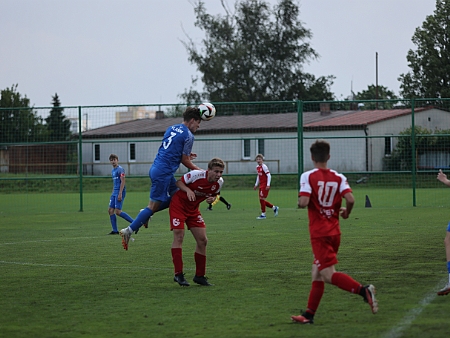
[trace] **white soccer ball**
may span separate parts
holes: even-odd
[[[209,103],[203,103],[198,106],[198,107],[200,111],[200,115],[202,120],[207,121],[211,120],[216,114],[216,109],[213,104]]]

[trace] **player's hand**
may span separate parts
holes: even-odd
[[[343,207],[341,207],[340,210],[340,215],[343,219],[347,219],[349,216],[348,211],[347,213],[347,208]]]
[[[189,158],[191,161],[196,159],[197,158],[197,154],[193,153],[191,153]]]
[[[266,186],[266,189],[267,191],[270,190],[270,186]]]
[[[196,196],[194,192],[192,190],[188,190],[190,191],[187,191],[187,196],[189,201],[194,201],[196,200]]]
[[[206,200],[207,203],[210,204],[211,204],[215,201],[216,197],[217,196],[209,196]]]
[[[254,186],[253,189],[256,190],[257,188],[257,186]]]
[[[117,200],[120,201],[122,201],[122,194],[118,194]]]
[[[438,173],[437,178],[439,181],[444,182],[447,178],[446,174],[443,173],[441,168]]]

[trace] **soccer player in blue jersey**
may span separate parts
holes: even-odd
[[[196,158],[196,154],[191,153],[194,141],[194,134],[199,127],[201,120],[200,112],[198,107],[188,107],[183,114],[183,122],[169,127],[164,134],[162,142],[155,159],[149,171],[149,176],[151,181],[150,198],[148,206],[140,212],[130,226],[121,230],[122,244],[125,250],[128,250],[128,243],[132,233],[138,231],[142,225],[146,225],[153,214],[159,211],[166,209],[170,204],[171,196],[177,191],[176,180],[174,175],[181,163],[190,170],[202,170],[191,161]]]
[[[448,283],[442,289],[437,292],[438,295],[446,295],[450,293],[450,223],[449,221],[447,228],[446,234],[444,240],[445,249],[446,253],[446,258],[448,274]],[[446,174],[443,173],[441,169],[440,169],[437,176],[437,179],[441,182],[450,187],[450,181],[447,177]]]
[[[122,206],[126,195],[125,176],[125,171],[118,163],[119,160],[117,155],[112,154],[108,157],[113,168],[112,171],[113,188],[111,197],[110,198],[108,213],[109,213],[112,229],[109,235],[119,234],[117,226],[117,220],[116,215],[121,217],[130,223],[134,221],[126,212],[122,211]]]

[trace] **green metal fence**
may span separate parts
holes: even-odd
[[[330,167],[345,174],[354,190],[374,200],[373,207],[387,207],[449,205],[445,187],[435,179],[439,169],[446,171],[450,170],[450,99],[417,99],[388,101],[332,101],[310,102],[304,101],[216,103],[217,115],[213,120],[203,122],[196,136],[194,150],[198,155],[197,164],[203,168],[213,156],[221,157],[227,164],[225,173],[228,189],[241,189],[250,185],[256,176],[254,157],[261,152],[265,157],[265,161],[274,177],[273,191],[290,188],[295,193],[298,189],[298,178],[301,173],[312,168],[309,152],[310,145],[317,139],[326,139],[331,145]],[[51,194],[66,194],[61,205],[61,198],[54,202],[57,207],[83,210],[84,194],[94,191],[109,191],[111,167],[108,160],[110,153],[118,154],[120,163],[127,172],[127,184],[133,186],[133,181],[141,182],[132,189],[148,191],[150,183],[147,174],[158,149],[163,133],[168,126],[182,121],[181,114],[187,106],[179,104],[149,104],[132,106],[59,107],[64,117],[71,122],[70,136],[64,139],[54,140],[44,121],[52,114],[52,107],[14,108],[0,108],[2,124],[8,121],[8,128],[1,128],[0,145],[0,189],[3,207],[15,208],[19,204],[28,206],[33,196],[45,194],[46,201],[51,201]],[[187,172],[182,165],[177,174]],[[28,114],[35,118],[22,118]]]

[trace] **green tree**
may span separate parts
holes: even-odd
[[[61,104],[57,93],[52,97],[53,103],[52,101],[53,106],[48,117],[45,119],[47,127],[48,133],[48,137],[49,141],[65,141],[70,139],[71,132],[70,129],[71,123],[66,117],[63,113],[64,109],[61,108]]]
[[[0,143],[11,143],[34,142],[44,141],[47,136],[47,132],[41,117],[37,116],[36,114],[30,106],[30,101],[26,96],[22,96],[17,90],[17,84],[3,90],[1,90],[0,105]]]
[[[450,97],[450,0],[436,0],[436,8],[433,15],[427,16],[421,27],[417,27],[411,41],[417,46],[417,51],[409,50],[407,56],[408,65],[411,70],[405,74],[401,74],[398,79],[401,83],[400,88],[400,95],[406,98],[443,98]]]
[[[397,100],[398,98],[393,91],[389,90],[387,87],[378,85],[378,89],[376,85],[369,85],[367,89],[360,92],[354,95],[354,100],[386,100]],[[388,109],[392,108],[397,101],[385,101],[381,102],[364,102],[364,109]]]
[[[200,50],[190,37],[188,42],[183,42],[187,50],[190,62],[196,66],[201,75],[201,80],[204,86],[204,92],[200,93],[192,88],[179,96],[187,102],[198,102],[200,98],[216,102],[264,101],[285,100],[332,100],[334,95],[329,91],[335,76],[316,77],[303,71],[304,64],[319,57],[307,41],[312,37],[311,31],[305,28],[299,18],[299,7],[293,0],[281,0],[271,9],[265,0],[237,0],[234,7],[235,12],[231,14],[222,0],[222,6],[227,14],[223,16],[219,15],[215,16],[208,14],[203,1],[195,3],[194,10],[196,17],[195,26],[204,31],[205,35]],[[193,78],[193,85],[199,79]]]

